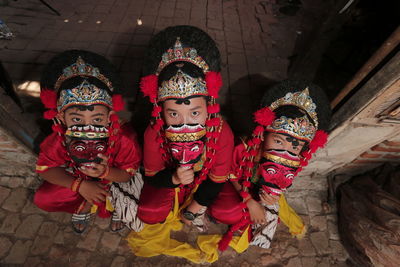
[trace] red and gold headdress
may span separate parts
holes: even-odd
[[[195,96],[204,96],[208,98],[208,118],[206,122],[206,147],[207,151],[206,160],[210,162],[203,164],[209,168],[203,168],[196,182],[198,184],[206,178],[211,166],[222,123],[219,113],[220,108],[216,101],[218,97],[218,92],[222,85],[222,81],[220,73],[220,55],[215,43],[204,31],[192,26],[173,26],[165,29],[152,38],[149,45],[148,54],[143,72],[145,76],[141,78],[140,86],[141,90],[145,96],[149,97],[150,101],[154,104],[152,115],[154,119],[153,127],[159,134],[160,150],[166,160],[169,160],[169,154],[166,147],[165,131],[162,128],[164,122],[160,115],[162,109],[159,105],[159,103],[168,99],[183,99]],[[173,73],[172,77],[159,82],[159,78],[168,67],[173,64],[177,65],[177,71]],[[186,70],[180,69],[180,65],[189,64],[202,73],[201,77],[194,75]]]
[[[63,111],[72,106],[80,106],[103,105],[114,111],[121,111],[124,107],[122,96],[119,92],[120,88],[120,80],[114,67],[108,60],[101,56],[91,52],[80,50],[69,50],[56,55],[46,66],[41,81],[41,92],[40,96],[43,104],[48,109],[44,114],[45,119],[53,119],[54,123],[53,130],[58,132],[60,141],[65,144],[66,129],[55,118],[58,113]],[[109,144],[108,149],[106,154],[111,154],[118,130],[120,127],[117,114],[110,115],[111,125],[109,126],[107,135]],[[73,134],[70,130],[67,134]]]

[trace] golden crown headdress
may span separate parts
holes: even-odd
[[[204,73],[208,72],[209,68],[208,64],[204,61],[202,57],[199,56],[196,49],[188,47],[183,47],[180,41],[180,37],[178,37],[173,47],[168,49],[162,56],[162,59],[158,66],[156,73],[157,75],[168,65],[174,62],[179,61],[184,61],[192,63],[202,69]]]
[[[302,140],[309,142],[313,139],[317,130],[313,124],[305,114],[304,116],[297,118],[292,119],[285,116],[281,116],[281,117],[274,120],[271,125],[267,126],[267,130],[274,132],[280,133],[287,134],[296,138]]]
[[[202,95],[207,96],[208,94],[206,83],[202,78],[194,78],[185,73],[180,70],[178,70],[176,75],[168,80],[162,82],[158,90],[158,101],[162,101],[166,100],[170,98],[175,98],[182,99],[191,96],[196,95],[200,96]]]
[[[61,91],[60,95],[57,102],[57,107],[58,111],[62,111],[71,106],[76,105],[94,105],[98,104],[107,106],[112,109],[112,98],[106,90],[99,88],[85,80],[79,85],[80,86],[70,89],[66,89]]]
[[[73,77],[81,76],[88,77],[93,77],[101,81],[108,87],[111,92],[114,91],[111,81],[102,74],[100,73],[99,69],[87,63],[79,56],[76,61],[76,62],[69,66],[63,69],[63,73],[60,75],[55,84],[54,87],[57,91],[59,89],[61,85],[64,81]]]
[[[292,93],[288,93],[283,97],[275,101],[270,105],[270,109],[273,111],[277,108],[282,106],[289,105],[297,106],[299,108],[305,111],[308,115],[313,121],[313,123],[316,129],[318,129],[318,118],[316,110],[316,105],[313,101],[309,94],[309,90],[307,86],[303,91],[300,91]]]

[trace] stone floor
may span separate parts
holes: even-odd
[[[134,114],[142,99],[136,92],[146,44],[154,33],[167,26],[179,24],[188,24],[200,27],[211,35],[221,50],[224,85],[220,99],[224,112],[237,134],[244,132],[249,128],[248,119],[263,89],[272,83],[287,78],[286,74],[297,38],[302,34],[301,21],[310,20],[310,9],[314,9],[315,0],[222,0],[128,0],[46,1],[62,14],[58,17],[37,0],[0,0],[0,19],[5,21],[16,37],[11,40],[0,40],[0,60],[12,78],[23,104],[26,120],[36,120],[42,116],[38,96],[38,82],[44,66],[52,56],[61,51],[74,48],[90,50],[104,55],[117,66],[122,77],[125,90],[124,95],[128,103],[128,118]],[[81,236],[72,233],[69,215],[56,213],[50,214],[39,210],[32,205],[33,192],[40,182],[37,176],[32,172],[33,164],[25,167],[15,167],[8,162],[0,165],[0,266],[192,266],[190,262],[180,258],[163,256],[148,258],[135,257],[129,250],[124,239],[128,231],[117,234],[110,233],[107,220],[95,219],[87,233]],[[335,209],[326,205],[326,178],[299,177],[288,194],[288,201],[303,218],[310,230],[303,240],[292,239],[284,226],[280,226],[271,249],[265,250],[252,247],[239,256],[228,248],[212,266],[294,266],[298,267],[321,266],[346,266],[347,254],[341,245],[337,231]],[[192,242],[197,234],[193,229],[185,228],[182,233]]]
[[[124,239],[130,231],[126,230],[117,234],[109,231],[109,220],[97,218],[93,219],[88,231],[82,235],[74,234],[70,226],[70,215],[63,213],[48,213],[40,210],[32,204],[33,189],[39,184],[39,180],[31,173],[31,184],[24,186],[25,177],[11,176],[7,184],[5,179],[1,179],[0,194],[0,262],[2,266],[80,266],[194,266],[195,264],[176,257],[160,256],[149,258],[136,257],[130,251]],[[319,199],[315,197],[304,200],[307,215],[301,216],[308,226],[308,232],[304,239],[300,240],[291,237],[285,226],[279,225],[274,241],[270,249],[261,249],[257,247],[250,247],[246,252],[239,254],[230,249],[222,253],[219,260],[210,266],[288,266],[299,267],[322,266],[348,266],[347,261],[348,255],[342,246],[338,237],[335,212],[324,207]],[[185,226],[178,236],[192,243],[198,234],[196,230]],[[212,230],[217,231],[225,227],[214,225]],[[19,175],[10,171],[8,175]]]

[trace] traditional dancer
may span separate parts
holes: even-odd
[[[41,99],[47,110],[43,117],[54,120],[53,133],[46,138],[41,145],[36,170],[45,181],[37,191],[34,197],[34,202],[39,208],[51,212],[65,212],[72,213],[72,226],[76,233],[84,233],[92,213],[97,210],[100,217],[108,217],[115,208],[110,226],[112,231],[117,231],[123,228],[123,223],[127,223],[131,228],[140,229],[142,223],[129,213],[137,208],[137,204],[132,204],[129,208],[121,206],[123,199],[127,195],[134,199],[139,197],[142,184],[141,176],[137,171],[141,161],[141,150],[137,142],[135,133],[126,125],[121,125],[116,112],[124,108],[122,97],[119,93],[120,87],[119,81],[113,66],[102,56],[90,52],[78,50],[70,50],[55,56],[46,67],[41,82]],[[121,187],[129,191],[125,196],[118,195]]]

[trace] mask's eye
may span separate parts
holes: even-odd
[[[284,176],[289,179],[293,179],[294,178],[294,174],[288,174]]]
[[[268,174],[276,174],[276,170],[273,168],[267,168],[266,171]]]
[[[97,151],[104,151],[105,147],[104,145],[97,145],[96,148]]]
[[[103,119],[101,118],[96,118],[92,120],[94,121],[92,122],[99,123],[103,121]]]
[[[196,152],[199,151],[199,146],[195,145],[197,146],[195,146],[192,148],[191,149],[192,152]]]
[[[171,152],[173,153],[177,153],[180,151],[178,149],[172,148],[171,147]]]
[[[77,145],[76,147],[75,145],[75,150],[80,152],[85,150],[85,147],[81,145]]]
[[[74,122],[79,123],[77,122],[81,122],[81,118],[75,117],[74,116],[71,120]]]
[[[192,114],[192,116],[196,117],[197,116],[201,113],[198,111],[193,111]]]

